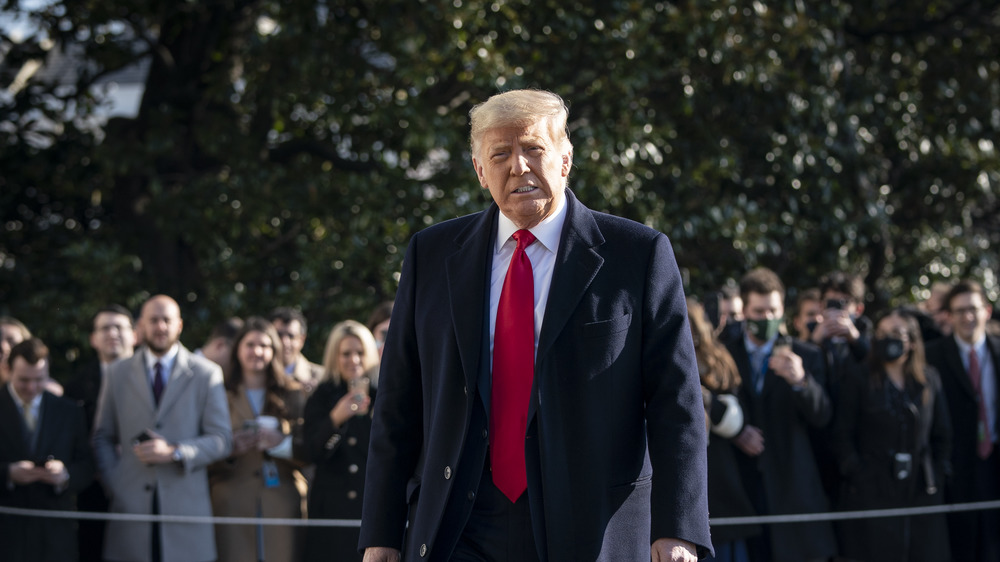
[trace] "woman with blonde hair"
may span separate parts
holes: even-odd
[[[231,372],[225,383],[233,432],[232,456],[209,467],[213,515],[235,517],[297,518],[302,517],[301,508],[304,479],[301,473],[304,457],[301,438],[301,421],[306,396],[300,384],[285,375],[281,360],[281,342],[273,325],[262,317],[251,317],[235,337],[231,355]],[[216,535],[219,561],[265,560],[270,562],[298,560],[298,529],[286,526],[238,525],[216,525]]]
[[[737,366],[727,350],[718,340],[701,304],[690,297],[687,301],[689,318],[702,387],[707,425],[709,429],[708,455],[708,484],[709,510],[713,517],[739,517],[756,515],[743,485],[734,454],[736,450],[733,440],[739,437],[744,429],[742,408],[737,397],[741,380]],[[745,539],[760,533],[760,526],[729,526],[712,528],[712,538],[716,555],[712,560],[723,562],[748,562],[749,556]]]
[[[372,333],[360,322],[349,320],[334,325],[327,341],[323,364],[324,376],[306,404],[304,430],[307,448],[316,471],[308,499],[308,512],[311,519],[360,519],[371,424],[370,408],[374,398],[379,354]],[[304,561],[329,560],[346,561],[363,559],[357,550],[360,529],[308,527]]]

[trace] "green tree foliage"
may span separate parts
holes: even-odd
[[[806,2],[797,0],[566,3],[549,0],[443,1],[233,0],[201,2],[61,0],[39,6],[0,0],[5,13],[27,16],[36,30],[19,42],[2,39],[0,122],[0,313],[14,314],[71,356],[85,348],[88,317],[102,304],[119,301],[135,308],[147,295],[164,291],[181,301],[187,323],[185,342],[196,347],[217,319],[265,313],[276,305],[300,305],[310,321],[309,355],[317,359],[329,326],[347,316],[364,320],[374,304],[391,297],[410,234],[432,223],[482,209],[488,201],[468,164],[468,108],[497,91],[522,87],[551,88],[569,101],[576,162],[570,185],[589,206],[642,221],[670,235],[692,293],[705,292],[757,265],[771,266],[793,287],[810,287],[821,274],[838,267],[864,273],[877,305],[920,298],[933,280],[970,276],[982,279],[996,296],[1000,119],[1000,10],[996,1],[956,0]],[[138,114],[92,127],[103,77],[141,60],[150,66]],[[87,55],[76,81],[15,80],[23,66],[42,59],[54,48]]]

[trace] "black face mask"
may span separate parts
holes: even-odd
[[[723,343],[737,340],[742,336],[743,330],[743,322],[739,321],[729,320],[725,325],[719,334],[719,341],[723,342]]]
[[[880,361],[886,363],[892,362],[904,356],[906,351],[905,347],[905,343],[901,338],[881,338],[874,340],[872,350]]]
[[[804,335],[809,338],[815,330],[818,325],[818,321],[811,321],[806,323],[806,332],[808,332]]]

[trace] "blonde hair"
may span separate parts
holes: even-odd
[[[323,380],[330,380],[339,385],[342,379],[337,364],[337,357],[341,343],[346,337],[355,337],[361,342],[363,349],[362,367],[365,373],[373,372],[373,368],[377,366],[379,361],[377,347],[371,331],[363,324],[354,320],[346,320],[337,324],[332,328],[327,340],[324,353],[323,363],[324,371]],[[372,376],[372,387],[377,386],[377,370]]]
[[[482,136],[486,130],[507,127],[525,127],[544,120],[548,121],[551,138],[559,144],[561,148],[571,148],[567,129],[568,109],[562,98],[554,93],[542,90],[527,89],[514,90],[494,95],[470,109],[471,134],[470,141],[473,156],[477,157]]]

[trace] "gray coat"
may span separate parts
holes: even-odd
[[[116,513],[152,514],[153,490],[157,493],[160,514],[171,515],[210,516],[212,512],[206,468],[210,463],[225,458],[231,450],[232,435],[222,373],[219,367],[206,359],[194,355],[182,346],[179,351],[159,406],[155,407],[143,357],[148,352],[144,349],[131,358],[115,363],[109,371],[102,389],[97,411],[93,440],[98,469],[110,499],[110,511]],[[160,528],[164,562],[191,562],[213,560],[217,557],[212,525],[162,524]],[[149,561],[151,553],[151,525],[147,523],[119,522],[108,522],[104,556],[107,560]],[[150,466],[140,463],[132,451],[133,438],[149,428],[180,448],[183,458],[182,462]]]

